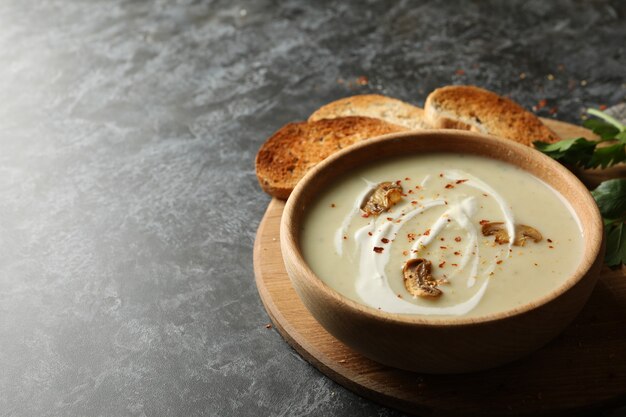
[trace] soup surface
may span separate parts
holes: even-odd
[[[581,227],[570,206],[555,190],[534,176],[512,165],[477,156],[450,154],[430,154],[382,161],[345,176],[329,187],[307,211],[300,242],[304,257],[311,268],[325,283],[350,299],[387,312],[447,317],[452,316],[474,317],[512,309],[544,296],[562,284],[578,266],[583,248]],[[367,204],[381,183],[392,184],[401,200],[377,214],[369,211]],[[412,267],[429,264],[418,273]]]

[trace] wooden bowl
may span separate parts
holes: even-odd
[[[604,254],[603,223],[595,202],[586,188],[574,175],[558,163],[531,148],[506,140],[464,131],[434,130],[387,135],[354,145],[328,158],[318,165],[301,180],[287,201],[281,220],[280,241],[286,269],[296,291],[309,311],[328,332],[351,348],[382,364],[407,370],[429,373],[458,373],[487,369],[516,359],[528,354],[544,345],[560,333],[578,314],[587,300],[597,280]],[[581,262],[577,270],[557,289],[523,306],[499,313],[473,318],[465,317],[431,320],[427,317],[386,313],[351,300],[332,289],[314,274],[303,258],[299,245],[301,225],[308,208],[321,190],[338,178],[369,163],[401,155],[426,154],[433,152],[448,152],[474,154],[506,162],[520,167],[551,185],[571,204],[582,225],[585,241]]]

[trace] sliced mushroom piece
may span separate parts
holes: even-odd
[[[482,225],[482,235],[487,236],[494,235],[496,243],[501,244],[509,243],[509,236],[504,223],[502,222],[489,222]],[[513,245],[518,246],[524,246],[527,239],[531,239],[535,242],[538,242],[542,240],[542,236],[539,231],[532,227],[523,224],[521,225],[515,225],[515,237]]]
[[[383,212],[388,210],[395,204],[402,199],[402,194],[403,190],[401,186],[395,183],[389,182],[381,182],[369,193],[365,197],[360,208],[367,215],[372,215],[376,216]]]
[[[431,273],[432,265],[430,261],[421,258],[419,259],[411,259],[407,261],[403,269],[404,284],[408,292],[414,296],[435,298],[442,295],[442,291],[437,288],[438,282],[432,277]]]
[[[539,231],[532,227],[525,225],[516,225],[515,231],[516,235],[515,238],[514,245],[519,246],[524,246],[527,239],[532,239],[534,242],[538,242],[542,240],[542,235]]]
[[[508,232],[504,223],[502,222],[487,222],[482,225],[482,233],[484,237],[494,235],[495,237],[495,242],[499,244],[505,244],[509,242],[509,237]]]

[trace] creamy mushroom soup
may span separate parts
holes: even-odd
[[[581,227],[571,207],[555,190],[534,176],[512,165],[476,156],[449,154],[433,154],[384,161],[360,170],[332,184],[308,210],[301,235],[301,246],[305,259],[311,268],[325,283],[350,299],[387,312],[436,316],[479,316],[512,309],[542,297],[558,287],[573,273],[579,263],[583,248]]]

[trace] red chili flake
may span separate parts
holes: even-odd
[[[409,233],[408,232],[407,237],[409,241],[410,242],[414,241],[416,236],[414,233]]]
[[[347,240],[347,236],[344,235],[343,238],[345,240]]]
[[[462,180],[458,180],[457,179],[456,184],[460,184],[465,182],[469,180],[467,179],[460,179]]]
[[[444,249],[444,250],[448,248],[445,246],[440,246],[440,249]]]
[[[418,202],[414,200],[412,201],[411,202],[412,205],[417,205],[418,203]]]
[[[381,253],[385,250],[384,249],[383,247],[375,247],[374,246],[373,251],[377,253]]]
[[[462,69],[457,69],[455,72],[456,75],[465,75],[465,71]]]
[[[458,264],[454,263],[450,264],[455,267],[458,267]]]
[[[461,242],[462,238],[460,236],[456,236],[458,237],[455,237],[455,241],[457,242]]]
[[[454,254],[455,255],[459,256],[461,253],[459,251],[455,251]]]
[[[389,221],[393,221],[393,218],[389,217],[385,218]]]
[[[371,215],[367,212],[362,212],[361,215],[361,217],[366,218],[367,218]]]
[[[401,180],[397,180],[396,182],[395,180],[396,185],[400,185],[401,184]]]
[[[547,239],[547,242],[552,243],[553,241],[551,239]]]
[[[599,106],[599,109],[602,110],[602,111],[607,109],[607,105],[602,104],[602,105]]]
[[[407,193],[409,194],[413,194],[413,190],[411,189],[409,189]]]
[[[424,233],[425,236],[428,236],[430,233],[430,229],[427,229]]]
[[[362,85],[367,85],[368,83],[369,82],[367,77],[365,76],[360,76],[356,79],[356,83],[359,85],[364,86]]]
[[[368,232],[368,235],[371,236],[373,235],[372,232]]]
[[[411,179],[409,177],[405,177],[405,180],[408,181]]]
[[[441,262],[438,266],[440,267],[438,268],[443,268],[445,265],[446,261]]]
[[[484,220],[484,219],[479,222],[480,225],[483,225],[490,222],[488,220]]]
[[[454,185],[452,184],[446,184],[445,188],[448,189],[454,188]]]
[[[541,99],[543,100],[540,100],[536,106],[535,106],[538,111],[547,105],[547,100],[545,99]]]
[[[499,265],[500,264],[504,261],[501,260],[499,260],[495,263]]]
[[[389,243],[389,239],[385,238],[382,238],[381,241],[386,244],[387,243]]]
[[[552,249],[555,247],[551,245],[550,244],[549,248]]]
[[[549,114],[553,115],[557,113],[558,111],[558,107],[556,106],[552,107],[551,107],[549,111]]]
[[[335,203],[331,203],[330,207],[333,208],[337,207],[336,206],[336,204]]]
[[[417,190],[421,189],[421,186],[420,185],[416,185],[415,188],[415,189],[419,189]]]

